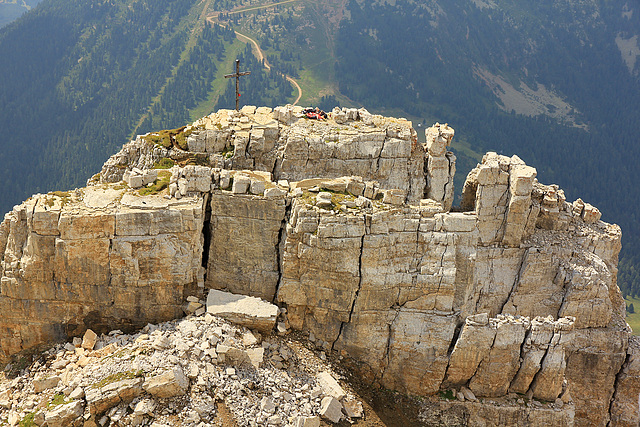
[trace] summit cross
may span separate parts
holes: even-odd
[[[249,71],[240,73],[239,68],[240,60],[238,59],[237,58],[235,62],[236,66],[236,72],[233,74],[224,75],[225,78],[230,78],[235,77],[235,88],[236,96],[235,101],[236,105],[235,108],[237,112],[239,109],[239,99],[240,95],[239,90],[239,77],[249,75],[252,73]]]

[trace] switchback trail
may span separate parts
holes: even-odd
[[[217,19],[221,13],[230,14],[234,14],[263,8],[274,7],[283,4],[294,2],[299,0],[288,0],[280,2],[251,7],[252,8],[234,10],[227,12],[214,12],[207,17],[208,22],[225,25]],[[271,66],[268,62],[264,54],[257,41],[245,34],[240,33],[234,29],[234,32],[239,40],[251,42],[253,46],[253,50],[259,60],[263,62],[264,66],[267,70],[271,70]],[[288,81],[297,88],[298,94],[297,98],[291,105],[295,105],[299,102],[302,96],[302,89],[295,79],[288,75],[283,74],[287,81]]]
[[[261,49],[255,40],[246,35],[234,30],[235,33],[240,40],[244,39],[252,43],[255,49],[257,56],[260,61],[264,61],[264,65],[267,70],[271,70],[271,67],[263,53]],[[302,94],[302,90],[298,83],[291,76],[284,74],[284,77],[291,83],[295,86],[298,92],[298,95],[296,99],[292,104],[293,105],[297,104],[301,98]]]

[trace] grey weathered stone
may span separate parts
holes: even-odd
[[[278,307],[265,301],[255,297],[231,294],[232,293],[210,289],[207,299],[207,312],[226,319],[251,329],[267,332],[271,331],[275,325],[278,313]]]
[[[232,193],[237,194],[245,194],[249,188],[251,183],[251,179],[247,176],[240,174],[235,174],[233,177]]]

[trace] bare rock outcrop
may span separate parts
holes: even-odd
[[[466,179],[459,212],[451,212],[455,156],[446,150],[454,130],[438,123],[426,131],[426,144],[419,144],[410,122],[370,114],[364,109],[335,109],[328,121],[303,119],[301,109],[289,106],[274,109],[246,107],[239,111],[221,110],[177,131],[152,133],[137,138],[112,157],[85,190],[36,196],[16,207],[0,225],[0,253],[2,258],[0,340],[2,361],[12,354],[92,329],[138,326],[180,316],[184,297],[211,289],[258,297],[278,305],[287,318],[276,327],[281,334],[291,328],[312,334],[324,348],[358,360],[363,378],[384,387],[433,399],[442,393],[456,401],[432,404],[427,411],[441,421],[451,417],[486,422],[494,415],[515,424],[528,420],[533,425],[629,425],[638,412],[638,348],[624,319],[624,305],[616,280],[621,230],[600,220],[600,211],[579,199],[570,204],[559,187],[538,183],[535,170],[519,158],[487,153]],[[504,405],[481,404],[477,399],[502,399]],[[138,190],[138,181],[157,176]],[[254,363],[249,354],[238,354],[238,358]]]
[[[140,197],[132,195],[114,185],[106,185],[58,195],[36,195],[6,215],[3,226],[9,233],[3,253],[0,304],[1,312],[0,327],[12,333],[0,336],[1,355],[6,356],[50,341],[64,339],[71,334],[81,334],[89,327],[101,332],[116,325],[130,328],[141,327],[149,321],[169,320],[182,314],[176,302],[182,300],[186,288],[196,288],[202,254],[203,198],[198,196],[172,201],[154,196]],[[102,202],[110,198],[111,204],[96,207],[93,201],[98,198]]]

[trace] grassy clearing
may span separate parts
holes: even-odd
[[[634,335],[640,335],[640,298],[635,298],[627,297],[625,299],[625,303],[628,307],[630,303],[633,304],[635,313],[631,313],[627,312],[626,319],[627,323],[631,326]]]
[[[223,77],[224,75],[234,72],[235,60],[244,50],[246,44],[236,39],[231,45],[226,46],[224,59],[220,63],[216,64],[218,68],[210,90],[206,98],[197,106],[190,110],[190,119],[194,121],[211,113],[218,99],[224,92],[229,80]]]

